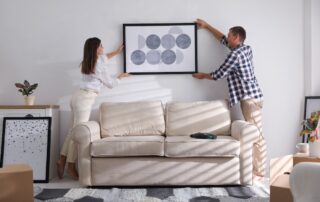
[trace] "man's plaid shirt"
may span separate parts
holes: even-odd
[[[231,107],[240,101],[240,100],[254,98],[262,98],[263,95],[257,82],[257,80],[254,74],[254,69],[252,60],[253,56],[252,55],[252,51],[250,46],[241,44],[235,48],[231,50],[231,51],[222,65],[215,71],[211,73],[211,77],[215,80],[218,80],[227,77],[228,86],[229,90],[230,104]],[[224,35],[220,43],[228,47],[228,43],[226,38]]]

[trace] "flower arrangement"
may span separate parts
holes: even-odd
[[[21,83],[15,83],[15,86],[20,89],[18,91],[22,93],[23,96],[28,96],[32,94],[34,90],[38,87],[38,83],[32,84],[32,85],[26,80],[25,79],[23,84]]]
[[[315,142],[319,140],[319,134],[320,120],[319,122],[320,116],[320,111],[319,111],[311,113],[310,119],[309,117],[306,121],[305,119],[302,124],[304,127],[300,134],[301,136],[304,135],[308,135],[307,140],[307,142]]]

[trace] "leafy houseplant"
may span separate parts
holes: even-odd
[[[25,101],[26,105],[33,105],[35,97],[34,96],[30,96],[38,86],[38,83],[32,84],[31,84],[26,80],[24,80],[23,84],[21,83],[15,83],[15,86],[19,89],[18,91],[22,93],[23,96],[25,96]]]
[[[301,132],[300,135],[308,135],[307,142],[315,142],[319,140],[319,129],[320,125],[319,121],[320,117],[320,111],[319,111],[311,113],[310,119],[309,117],[306,121],[305,119],[302,124],[303,124],[304,128]]]
[[[32,94],[34,90],[38,87],[38,83],[32,84],[32,85],[26,80],[25,79],[23,84],[21,83],[15,83],[15,86],[20,89],[18,91],[22,93],[23,96],[28,96]]]

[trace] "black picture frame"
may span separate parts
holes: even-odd
[[[310,117],[312,112],[319,111],[320,111],[320,96],[305,96],[304,111],[304,120],[305,120]],[[306,142],[306,135],[303,135],[302,138],[302,142]]]
[[[197,45],[197,27],[196,23],[127,23],[123,25],[124,60],[124,72],[137,75],[156,74],[190,74],[198,72]]]
[[[0,166],[11,164],[28,164],[32,167],[33,171],[33,181],[37,183],[45,183],[49,182],[49,175],[50,153],[51,131],[51,117],[4,117],[3,120],[2,143],[1,152]]]

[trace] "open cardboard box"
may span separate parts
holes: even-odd
[[[289,155],[285,156],[271,159],[269,169],[270,167],[270,202],[292,202],[293,198],[290,190],[289,181],[290,173],[293,167],[293,155]],[[288,173],[289,174],[284,174],[284,173]]]
[[[302,162],[316,162],[320,163],[320,158],[314,157],[309,157],[309,155],[307,154],[298,153],[294,155],[293,156],[293,166],[294,166],[299,163]]]
[[[270,202],[291,202],[294,200],[293,199],[290,188],[289,181],[290,174],[292,170],[293,166],[301,162],[319,162],[320,164],[320,158],[312,157],[308,157],[310,156],[306,153],[298,153],[294,155],[289,155],[277,158],[275,158],[271,159],[270,164]]]
[[[277,178],[270,187],[270,202],[293,202],[293,196],[292,196],[289,184],[289,179],[290,175],[288,174],[284,174],[277,177]]]

